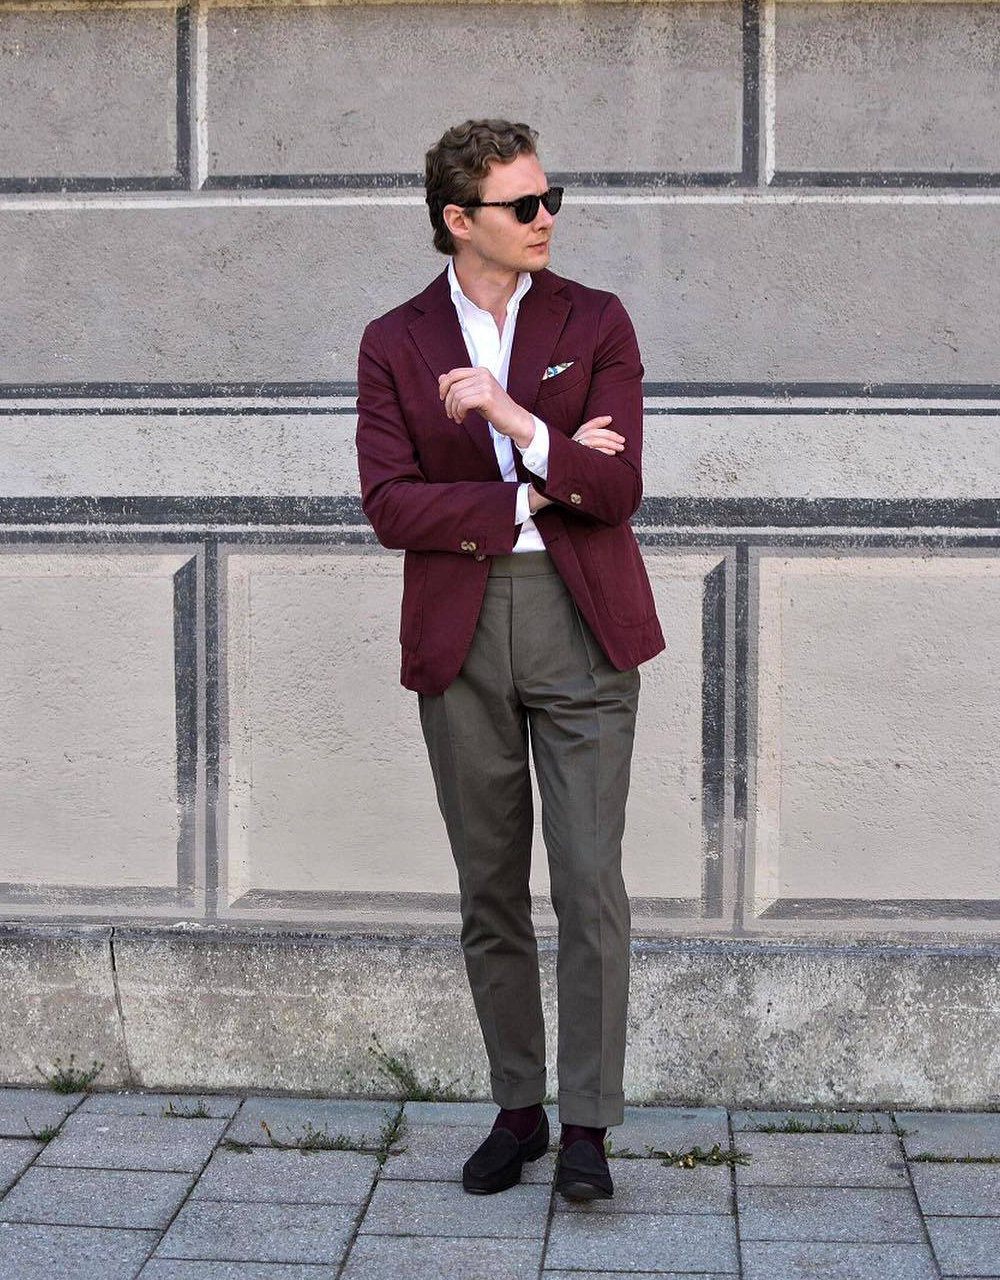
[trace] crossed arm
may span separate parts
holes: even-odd
[[[374,321],[365,328],[359,350],[356,442],[363,509],[380,543],[390,549],[469,551],[487,555],[510,554],[527,498],[526,486],[502,481],[429,482],[424,477],[403,418],[388,362]],[[614,526],[629,519],[641,502],[642,392],[643,368],[633,327],[622,302],[612,293],[601,312],[593,368],[582,420],[609,414],[626,443],[615,456],[590,448],[556,430],[547,430],[547,459],[543,466],[540,447],[533,453],[534,439],[521,455],[537,490],[581,519]],[[536,418],[536,435],[545,424]]]

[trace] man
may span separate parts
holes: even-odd
[[[363,509],[382,545],[404,551],[400,683],[417,693],[421,726],[459,880],[464,959],[490,1065],[492,1097],[500,1106],[492,1131],[462,1167],[468,1192],[493,1193],[519,1182],[523,1161],[538,1158],[548,1148],[545,1041],[529,887],[533,817],[528,755],[529,732],[540,795],[554,909],[558,919],[558,1104],[561,1127],[555,1186],[569,1198],[609,1197],[614,1189],[605,1153],[605,1128],[624,1122],[623,1076],[629,972],[630,908],[621,870],[621,845],[640,682],[638,665],[666,648],[646,572],[629,520],[641,502],[642,372],[633,324],[616,295],[558,276],[547,265],[562,188],[549,189],[528,125],[473,119],[448,130],[426,155],[426,198],[437,250],[449,256],[448,266],[422,292],[366,325],[358,354],[357,447]]]

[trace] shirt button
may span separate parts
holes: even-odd
[[[580,493],[572,492],[570,495],[571,502],[579,504],[582,501]]]

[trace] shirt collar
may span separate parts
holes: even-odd
[[[481,311],[482,309],[464,294],[455,272],[453,255],[449,255],[447,272],[452,301],[460,305],[464,304]],[[518,274],[518,280],[514,291],[507,305],[506,314],[510,313],[531,286],[532,282],[532,272],[523,271]]]

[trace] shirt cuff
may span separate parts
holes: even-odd
[[[531,487],[530,482],[519,483],[515,509],[515,524],[522,524],[530,518],[529,491]]]
[[[549,437],[547,424],[535,415],[531,414],[535,427],[535,433],[530,443],[524,448],[517,446],[521,453],[523,463],[528,470],[546,480],[549,450]]]

